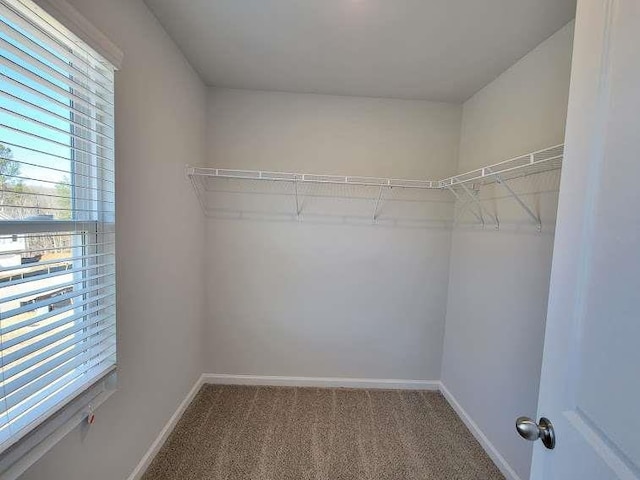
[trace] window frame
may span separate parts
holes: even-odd
[[[0,220],[0,236],[22,236],[32,234],[68,233],[83,240],[69,249],[74,270],[77,262],[82,262],[81,271],[75,272],[71,283],[89,291],[71,298],[82,299],[79,313],[74,306],[71,310],[74,316],[90,310],[92,294],[109,290],[105,295],[113,297],[113,301],[106,302],[104,309],[111,309],[114,319],[116,312],[115,222],[115,171],[114,111],[115,81],[107,83],[106,114],[101,112],[99,96],[89,88],[94,106],[84,114],[78,107],[83,99],[83,78],[72,75],[67,78],[79,88],[70,88],[69,92],[81,101],[77,104],[70,102],[71,113],[69,123],[72,137],[70,162],[71,212],[83,210],[82,202],[92,203],[85,208],[96,213],[95,218],[74,220]],[[3,444],[0,451],[0,477],[17,477],[99,405],[114,393],[117,387],[116,366],[117,344],[114,330],[114,363],[106,368],[96,370],[94,375],[84,372],[85,381],[74,381],[71,389],[42,414],[19,430],[20,436],[14,435],[9,445]],[[28,23],[46,22],[58,33],[75,42],[82,49],[93,52],[115,71],[119,68],[123,53],[76,11],[63,0],[6,0],[6,6],[19,5],[22,12],[29,11]],[[114,167],[106,175],[104,163],[97,159],[106,154],[104,148],[110,149]],[[83,315],[74,320],[82,329],[76,333],[87,332],[92,325],[89,315]],[[112,283],[102,284],[95,277],[97,271],[113,277]],[[95,171],[78,172],[75,167],[84,161],[87,169]],[[83,198],[82,192],[93,188],[97,194]],[[97,268],[101,258],[110,258],[114,259]],[[113,203],[113,209],[99,208],[107,203]],[[56,304],[54,296],[48,299],[50,307]],[[109,180],[114,184],[111,191],[105,185]],[[104,329],[116,328],[115,321]],[[113,234],[112,242],[103,240]],[[21,98],[17,98],[20,103],[29,102]],[[94,83],[85,83],[90,88]],[[91,341],[89,336],[82,341]]]

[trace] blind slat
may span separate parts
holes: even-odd
[[[51,81],[41,76],[33,70],[31,70],[24,66],[10,59],[0,50],[0,66],[2,66],[10,72],[12,71],[30,80],[45,89],[67,100],[99,115],[103,115],[113,120],[113,114],[108,111],[72,92],[63,88]],[[49,95],[43,92],[49,99],[54,99]]]
[[[71,63],[55,55],[35,41],[21,33],[18,29],[12,27],[4,21],[0,20],[0,31],[15,42],[26,46],[32,51],[71,77],[76,76],[80,76],[87,82],[101,89],[105,95],[113,95],[113,91],[108,89],[105,85],[95,81],[95,79],[86,72],[81,69],[73,67]]]
[[[83,247],[105,247],[115,245],[115,241],[101,241],[103,242],[91,243],[88,242],[83,244]],[[92,235],[94,236],[98,233],[95,231],[85,230],[82,224],[91,224],[96,222],[78,222],[78,231],[83,235]],[[54,252],[60,249],[56,247],[52,247],[50,248],[35,248],[27,250],[31,253],[41,253]],[[114,235],[113,233],[107,232],[100,234],[104,237],[106,235]],[[23,222],[28,224],[28,221]],[[18,223],[23,223],[21,222],[15,222]],[[0,286],[2,286],[1,282]]]
[[[99,295],[65,307],[33,317],[27,320],[3,327],[1,334],[5,335],[11,332],[27,326],[42,322],[47,319],[82,306],[114,296],[114,293],[105,293]],[[11,356],[5,355],[4,361]],[[79,318],[84,314],[81,314],[77,316]]]
[[[89,213],[95,213],[95,208],[72,208],[50,207],[35,205],[27,206],[21,205],[17,206],[13,204],[0,203],[0,207],[7,207],[28,210],[37,210],[36,214],[42,214],[42,211],[46,211],[46,214],[50,214],[50,212],[68,212],[78,214],[71,217],[75,220],[89,220],[93,218],[93,215],[89,215]],[[113,201],[108,203],[114,203]]]
[[[33,197],[55,199],[71,202],[72,200],[81,201],[93,201],[93,197],[87,197],[80,195],[69,196],[50,194],[35,192],[26,192],[18,190],[4,189],[0,189],[0,194],[5,194],[14,195],[20,197]],[[104,204],[115,204],[115,200],[107,200],[103,198],[101,201]],[[101,190],[105,196],[113,196],[113,192]],[[68,211],[78,211],[71,208],[67,209],[63,208],[58,208],[55,210]],[[85,209],[85,211],[94,211],[91,209]],[[81,186],[78,190],[85,190]],[[14,207],[14,204],[9,204],[9,206]],[[34,208],[44,208],[46,207],[36,207]],[[32,207],[23,207],[27,209]]]
[[[91,351],[79,349],[71,351],[57,362],[51,362],[52,369],[31,381],[19,390],[15,391],[0,399],[0,403],[3,402],[7,405],[10,417],[17,416],[23,413],[26,409],[30,408],[32,402],[24,403],[27,400],[37,395],[46,396],[47,389],[45,387],[56,383],[61,378],[77,369],[83,370],[87,370],[105,357],[115,352],[115,339],[110,337],[97,345],[100,349],[95,357]],[[17,411],[10,410],[15,407],[22,403],[22,408]],[[92,355],[93,359],[87,358]]]
[[[44,377],[49,375],[63,365],[74,359],[80,359],[79,357],[87,354],[92,346],[83,342],[77,342],[71,346],[67,352],[49,357],[38,366],[19,376],[4,382],[2,388],[4,396],[4,400],[9,408],[17,403],[30,396],[30,389],[34,388],[33,383],[36,381],[42,382]],[[112,339],[112,335],[107,335],[106,338]],[[25,386],[29,386],[29,389],[24,389]],[[86,362],[86,359],[81,360]]]
[[[49,138],[43,135],[36,134],[8,124],[4,119],[0,124],[0,126],[14,133],[27,136],[38,141],[47,143],[55,147],[62,147],[78,153],[93,156],[93,157],[108,161],[112,161],[111,158],[104,155],[100,155],[90,150],[84,149]],[[24,148],[29,145],[29,141],[23,138],[22,143],[18,143],[17,146]],[[69,136],[69,137],[71,141],[71,136]]]
[[[59,303],[63,301],[72,299],[80,295],[88,294],[104,288],[112,286],[113,284],[106,283],[105,285],[100,285],[94,288],[88,288],[56,296],[54,300],[45,300],[37,302],[21,307],[12,310],[7,313],[6,317],[3,314],[3,318],[7,318],[24,313],[36,310],[40,308],[48,306],[55,303]],[[15,344],[14,339],[10,339],[3,341],[3,347],[6,348]]]
[[[39,178],[35,178],[30,176],[18,175],[6,175],[5,178],[12,180],[29,182],[38,183],[42,183],[55,186],[60,184],[60,180],[48,180]],[[101,192],[114,193],[114,189],[111,186],[107,187],[76,187],[97,192]],[[105,181],[104,184],[112,184],[115,182],[109,182]]]
[[[0,96],[10,101],[18,103],[26,108],[36,110],[50,119],[55,121],[69,123],[72,130],[76,130],[79,131],[78,135],[84,135],[85,137],[93,135],[102,138],[107,142],[113,142],[113,138],[105,133],[91,127],[78,122],[52,111],[47,109],[42,106],[13,94],[14,93],[7,92],[0,90]]]
[[[22,302],[27,302],[28,297],[37,297],[42,294],[51,292],[63,290],[78,284],[96,281],[97,280],[101,280],[107,277],[115,275],[116,274],[109,272],[111,273],[104,273],[88,276],[85,278],[78,278],[74,280],[44,287],[38,289],[25,291],[9,296],[0,298],[0,303],[6,303],[18,300],[22,300]],[[65,271],[69,272],[72,270],[67,270]]]
[[[52,332],[57,329],[65,326],[76,321],[88,315],[83,312],[83,313],[73,316],[63,318],[29,332],[19,336],[20,340],[13,342],[11,346],[3,346],[3,351],[26,342],[32,339],[43,335]],[[15,361],[16,357],[11,354],[13,353],[3,353],[3,356],[6,356],[7,360],[11,360]]]
[[[27,347],[31,348],[32,345],[38,345],[48,339],[48,337],[53,336],[60,329],[68,329],[79,321],[83,321],[84,317],[92,314],[87,314],[83,312],[83,313],[57,320],[46,327],[52,326],[49,328],[42,327],[43,331],[36,335],[25,334],[22,341],[14,344],[14,346],[20,346],[22,342],[26,344],[14,352],[2,354],[7,358],[3,360],[3,364],[8,364],[12,363],[20,358],[17,353],[18,350],[29,355]],[[113,306],[113,304],[108,304],[104,305],[100,305],[94,308],[94,313],[100,311],[107,309]],[[28,341],[47,334],[47,336],[33,342],[33,343]],[[88,327],[92,324],[90,320],[86,320]]]
[[[20,429],[28,427],[38,416],[44,415],[63,400],[70,400],[84,389],[91,387],[90,380],[100,378],[102,373],[113,368],[113,363],[108,361],[115,351],[115,345],[99,357],[89,362],[86,369],[74,369],[60,377],[54,382],[23,401],[22,403],[13,408],[9,415],[13,429]]]
[[[77,256],[64,258],[59,258],[54,260],[44,261],[40,261],[37,265],[41,267],[71,262],[84,259],[84,260],[98,258],[107,255],[113,255],[113,253],[104,252],[106,253],[100,253]],[[33,268],[33,264],[24,264],[14,267],[10,267],[0,268],[0,278],[4,272],[10,271],[15,274],[21,270]],[[0,282],[0,288],[2,288],[2,284]],[[2,301],[0,298],[0,302]]]
[[[35,57],[24,48],[20,48],[0,37],[0,48],[3,48],[24,62],[33,65],[40,72],[57,80],[68,87],[66,90],[72,92],[87,102],[93,101],[92,105],[100,109],[98,106],[101,102],[105,104],[109,107],[113,106],[113,101],[106,96],[100,95],[81,84],[71,76],[65,75]],[[40,78],[49,83],[57,85],[41,75]],[[0,27],[5,24],[0,21]]]
[[[17,280],[10,281],[0,285],[1,288],[6,288],[22,284],[28,282],[32,282],[59,276],[64,275],[74,274],[100,268],[112,266],[115,265],[112,263],[103,263],[77,268],[72,268],[67,270],[51,272],[43,275],[35,275],[32,277],[28,277]],[[2,315],[6,318],[16,314],[11,311],[9,311]],[[54,288],[58,288],[54,284]]]
[[[39,354],[35,355],[26,362],[16,367],[15,370],[6,370],[11,372],[7,379],[11,379],[17,373],[24,369],[28,369],[48,358],[52,358],[77,344],[81,342],[90,341],[94,343],[98,343],[105,339],[114,337],[114,325],[109,324],[94,327],[91,329],[86,329],[82,334],[76,335],[71,334],[69,339],[62,341]]]
[[[66,110],[84,121],[98,125],[104,128],[111,134],[109,138],[113,138],[113,122],[109,122],[104,119],[98,118],[83,110],[76,108],[71,104],[59,100],[51,97],[31,86],[19,80],[12,77],[0,70],[0,75],[3,81],[10,85],[19,89],[21,94],[25,94],[32,95],[43,101],[43,108],[47,106]]]
[[[0,110],[6,114],[29,123],[35,128],[39,127],[48,130],[57,134],[61,134],[69,138],[92,145],[105,150],[113,151],[114,149],[110,142],[101,142],[95,141],[82,135],[76,135],[67,130],[59,128],[37,119],[5,107],[0,107]]]
[[[28,161],[14,157],[12,161],[21,166],[31,167],[30,170],[36,170],[44,177],[49,176],[53,173],[56,174],[61,173],[65,175],[69,173],[69,169],[64,169],[59,167],[47,166],[43,165],[40,163],[34,163],[34,160]],[[108,184],[108,186],[97,188],[95,189],[112,193],[114,192],[113,184],[113,180],[104,179],[103,183]],[[83,179],[87,178],[86,183],[95,179],[95,175],[82,173],[83,172],[75,172],[74,175]],[[101,166],[96,167],[88,163],[76,161],[76,164],[105,170],[105,168]],[[30,178],[34,181],[39,181],[33,174]],[[56,184],[60,184],[64,182],[59,182]],[[16,176],[12,176],[12,178],[16,178]]]
[[[5,356],[1,364],[6,367],[5,376],[7,380],[12,377],[15,373],[13,369],[18,367],[7,367],[18,360],[25,357],[30,356],[28,362],[39,363],[33,360],[37,357],[31,358],[31,354],[47,347],[71,334],[75,333],[101,321],[109,317],[109,314],[102,317],[95,317],[96,321],[92,318],[91,323],[90,321],[79,323],[76,321],[86,316],[91,315],[113,307],[113,303],[102,306],[98,306],[77,315],[67,324],[71,325],[78,323],[75,327],[71,327],[46,337],[39,341],[29,344],[22,348]],[[30,363],[24,362],[19,365],[19,368]]]

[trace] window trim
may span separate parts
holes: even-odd
[[[122,50],[94,25],[90,22],[65,0],[31,0],[42,9],[44,14],[54,19],[83,41],[112,64],[117,69],[121,68],[124,56]]]

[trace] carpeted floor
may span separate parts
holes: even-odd
[[[442,396],[438,392],[224,386],[206,385],[202,388],[145,474],[142,480],[308,480],[427,480],[491,480],[504,478]]]

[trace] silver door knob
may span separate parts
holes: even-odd
[[[554,429],[551,421],[544,417],[542,417],[538,423],[531,419],[523,416],[518,418],[516,421],[516,429],[521,437],[527,440],[534,441],[540,439],[546,448],[553,449],[556,441]]]

